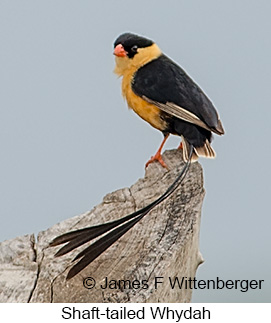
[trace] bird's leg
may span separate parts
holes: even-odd
[[[183,144],[182,141],[181,141],[177,149],[180,150],[184,149],[183,148]]]
[[[149,164],[155,161],[158,161],[163,167],[167,168],[167,166],[163,160],[161,154],[162,149],[165,143],[169,136],[169,134],[166,134],[165,136],[164,134],[164,138],[158,150],[155,155],[150,158],[150,160],[146,163],[145,167],[147,168]]]

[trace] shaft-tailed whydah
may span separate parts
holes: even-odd
[[[101,237],[78,254],[73,260],[77,261],[68,272],[67,279],[72,278],[87,266],[146,215],[152,209],[170,195],[180,184],[188,171],[190,163],[197,160],[199,156],[214,158],[216,154],[211,146],[212,134],[224,135],[224,130],[216,110],[209,99],[199,87],[186,73],[182,68],[165,55],[162,52],[155,42],[147,38],[130,33],[124,33],[117,38],[114,44],[114,53],[116,62],[115,73],[122,77],[122,93],[129,107],[152,126],[162,132],[164,138],[156,154],[146,163],[146,167],[154,161],[158,161],[163,167],[167,167],[161,155],[162,148],[170,134],[181,136],[181,143],[179,147],[183,152],[183,158],[185,164],[180,174],[164,194],[147,206],[133,213],[114,221],[66,233],[56,238],[49,245],[54,246],[66,243],[55,255],[60,256],[98,237]]]

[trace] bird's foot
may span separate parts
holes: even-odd
[[[149,161],[147,161],[146,165],[145,163],[145,168],[147,168],[149,164],[150,164],[155,161],[158,161],[162,166],[163,167],[167,169],[168,169],[167,165],[166,164],[162,158],[162,156],[160,152],[158,151],[155,155],[151,157]]]

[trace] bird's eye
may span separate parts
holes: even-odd
[[[138,46],[136,45],[134,45],[131,49],[132,52],[137,52]]]

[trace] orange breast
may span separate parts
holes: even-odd
[[[147,102],[135,94],[132,89],[131,86],[132,75],[127,74],[123,76],[122,85],[122,93],[126,100],[129,107],[135,111],[140,117],[146,121],[155,128],[161,131],[165,130],[167,126],[166,122],[162,119],[161,120],[160,114],[161,110],[159,108],[152,104]]]

